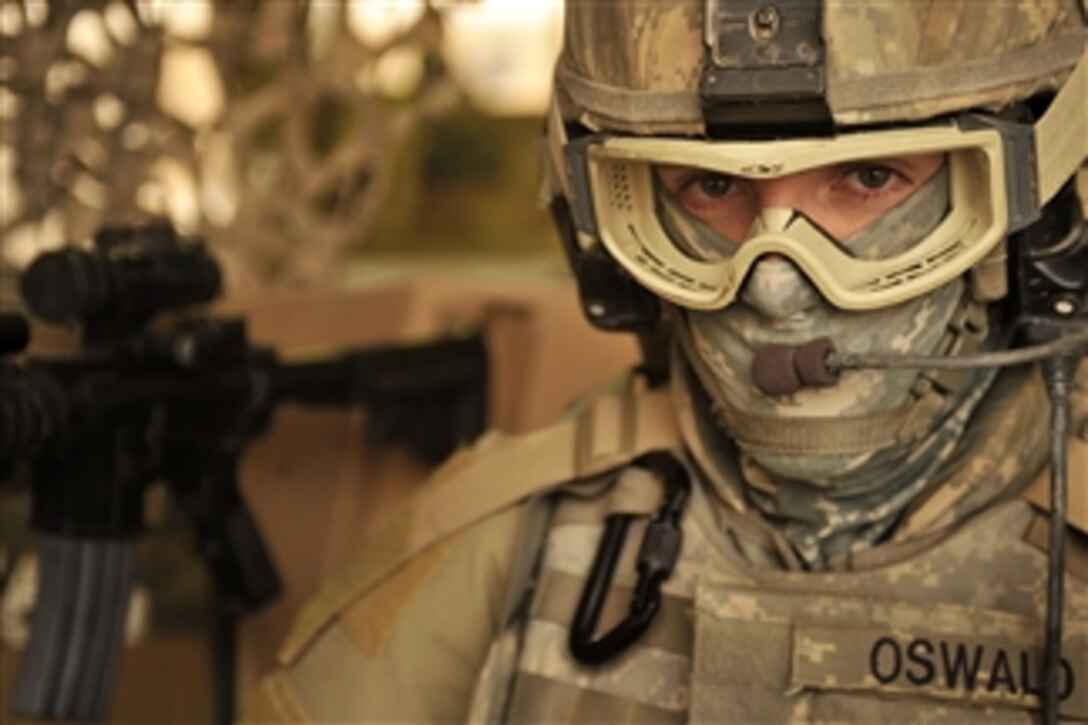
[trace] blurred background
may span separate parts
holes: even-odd
[[[310,284],[351,273],[380,255],[549,255],[555,252],[547,222],[535,205],[538,166],[534,146],[550,87],[550,66],[559,48],[562,10],[560,0],[315,0],[311,2],[161,0],[54,2],[4,0],[0,7],[3,54],[0,58],[0,225],[5,263],[19,267],[41,250],[88,238],[100,224],[152,216],[168,216],[181,232],[206,237],[228,269],[231,289]]]
[[[185,236],[204,239],[224,271],[226,294],[208,313],[245,316],[251,338],[285,355],[428,339],[472,329],[485,335],[489,355],[487,424],[507,434],[529,430],[559,416],[585,388],[605,384],[636,359],[633,340],[599,334],[584,323],[550,218],[540,205],[538,143],[561,35],[562,0],[0,0],[0,309],[18,309],[17,277],[39,253],[69,245],[87,247],[98,227],[166,218]],[[242,460],[241,485],[285,584],[282,597],[239,628],[236,683],[238,701],[274,663],[274,652],[299,607],[432,470],[433,463],[368,434],[369,412],[284,409]],[[208,578],[194,553],[191,532],[164,489],[151,487],[145,501],[145,533],[138,548],[136,584],[129,607],[128,642],[110,719],[117,722],[207,722],[213,718]],[[11,717],[6,705],[33,615],[37,578],[34,535],[28,528],[33,475],[24,464],[0,488],[0,723]],[[78,346],[78,329],[35,323],[30,355],[66,354]]]

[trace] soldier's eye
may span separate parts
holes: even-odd
[[[710,172],[706,172],[698,175],[688,183],[689,188],[693,186],[699,191],[709,197],[714,198],[720,198],[726,196],[734,187],[735,183],[735,179],[731,176],[725,174]]]
[[[856,168],[853,173],[858,184],[865,189],[870,190],[878,190],[884,188],[891,181],[895,174],[893,170],[885,166],[873,165]]]

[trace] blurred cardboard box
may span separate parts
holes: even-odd
[[[252,340],[277,346],[286,358],[293,352],[426,340],[465,329],[482,330],[489,353],[489,419],[491,426],[510,433],[528,431],[555,419],[579,394],[620,374],[637,362],[637,345],[631,336],[605,334],[593,329],[582,317],[572,280],[556,275],[475,278],[469,275],[431,273],[358,291],[269,296],[232,302],[226,308],[246,314]],[[274,663],[274,654],[299,608],[354,547],[385,520],[431,470],[400,447],[378,447],[365,442],[366,410],[344,412],[286,407],[278,412],[269,433],[248,452],[242,471],[242,487],[281,573],[285,591],[278,601],[243,622],[240,633],[238,685],[239,701]]]

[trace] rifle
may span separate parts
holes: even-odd
[[[19,290],[32,315],[50,322],[79,323],[82,335],[78,353],[39,359],[22,355],[30,339],[28,320],[17,314],[0,314],[0,482],[18,458],[30,462],[32,524],[40,539],[41,578],[31,637],[23,656],[12,704],[13,713],[34,718],[99,719],[108,708],[123,643],[123,627],[132,579],[134,541],[143,529],[143,498],[151,483],[162,480],[195,530],[198,554],[208,566],[217,600],[216,718],[223,723],[233,719],[234,628],[238,618],[257,610],[280,592],[278,574],[237,486],[237,469],[247,444],[265,430],[276,407],[288,402],[310,406],[367,407],[369,437],[381,443],[404,442],[427,462],[436,462],[483,431],[486,414],[487,356],[481,337],[452,338],[420,345],[348,350],[320,360],[284,362],[272,348],[250,345],[242,318],[181,317],[163,325],[149,325],[156,316],[213,300],[221,293],[221,272],[200,241],[182,241],[168,224],[103,229],[96,234],[92,252],[69,248],[40,256],[19,276]]]

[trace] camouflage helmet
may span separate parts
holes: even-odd
[[[1083,55],[1086,41],[1084,0],[971,0],[867,2],[848,0],[678,0],[667,3],[638,0],[572,0],[567,3],[565,44],[556,72],[557,89],[565,97],[565,111],[590,127],[620,129],[636,133],[703,132],[711,105],[766,105],[789,100],[823,100],[838,126],[923,119],[968,108],[1000,109],[1012,102],[1058,88]]]
[[[1082,167],[1088,146],[1085,101],[1088,95],[1088,73],[1075,73],[1088,48],[1088,2],[1084,0],[899,0],[875,3],[833,0],[567,0],[564,46],[555,71],[555,93],[547,130],[548,191],[555,206],[570,205],[575,220],[566,230],[567,247],[577,267],[599,243],[590,225],[577,223],[588,190],[564,150],[571,138],[592,133],[713,139],[746,138],[780,139],[920,123],[965,112],[998,115],[1018,103],[1028,103],[1036,113],[1074,78],[1079,89],[1061,121],[1062,137],[1033,149],[1030,137],[1017,152],[1050,157],[1032,165],[1046,172],[1024,181],[1040,208],[1080,170],[1080,198],[1088,201],[1088,176]],[[603,293],[588,290],[587,315],[607,327],[631,328],[602,309],[617,280],[609,280]]]

